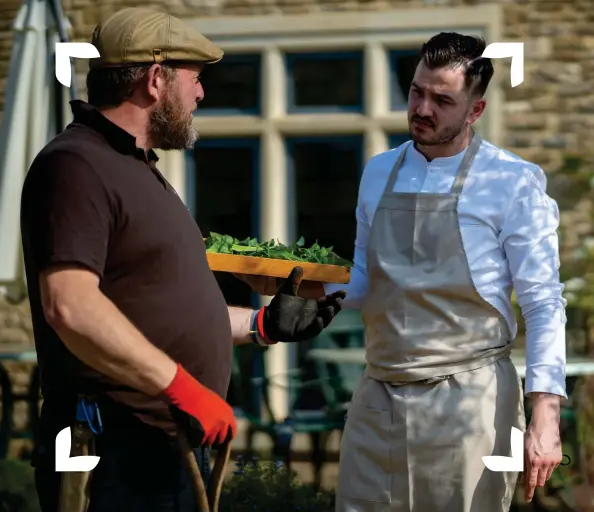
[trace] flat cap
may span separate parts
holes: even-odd
[[[89,68],[126,66],[131,65],[160,63],[167,60],[187,62],[216,63],[222,59],[223,51],[204,36],[179,19],[166,13],[146,8],[125,8],[108,17],[95,28],[91,42],[98,50],[100,57],[89,59]]]

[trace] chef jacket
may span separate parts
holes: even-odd
[[[560,281],[558,240],[559,212],[557,204],[546,192],[546,175],[540,167],[484,140],[475,159],[460,198],[458,209],[462,238],[473,280],[478,293],[505,316],[513,340],[517,333],[517,322],[511,299],[513,290],[526,324],[526,376],[525,393],[542,392],[566,396],[565,381],[566,346],[565,342],[566,302],[562,294],[564,287]],[[348,290],[343,309],[360,309],[368,287],[367,252],[373,218],[393,165],[406,144],[396,148],[377,155],[370,159],[364,169],[360,183],[356,213],[357,226],[352,274],[349,285],[326,284],[326,294],[341,289]],[[394,192],[427,193],[448,193],[453,185],[457,170],[466,150],[450,157],[435,158],[430,162],[411,145],[394,186]]]

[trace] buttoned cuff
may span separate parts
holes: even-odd
[[[557,365],[552,366],[540,366],[526,369],[525,389],[524,391],[525,395],[536,392],[541,393],[548,393],[558,395],[567,399],[565,377],[565,369]]]

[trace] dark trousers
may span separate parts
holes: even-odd
[[[197,510],[192,484],[181,458],[181,454],[176,441],[157,428],[150,427],[115,407],[106,406],[102,402],[103,433],[95,437],[96,453],[101,459],[92,474],[89,512],[193,512]],[[38,449],[34,459],[36,487],[42,512],[57,512],[60,487],[60,473],[55,472],[54,446],[56,433],[75,421],[63,401],[59,406],[48,404],[46,399],[41,417]],[[210,472],[209,454],[207,449],[198,449],[196,454],[206,485]]]

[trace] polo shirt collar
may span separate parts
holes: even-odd
[[[136,138],[128,132],[111,121],[106,117],[94,106],[82,100],[72,100],[70,103],[72,111],[74,117],[73,122],[83,124],[100,133],[114,149],[124,154],[131,154],[144,158],[144,151],[136,146]],[[151,148],[147,153],[146,158],[150,161],[158,162],[159,158]]]

